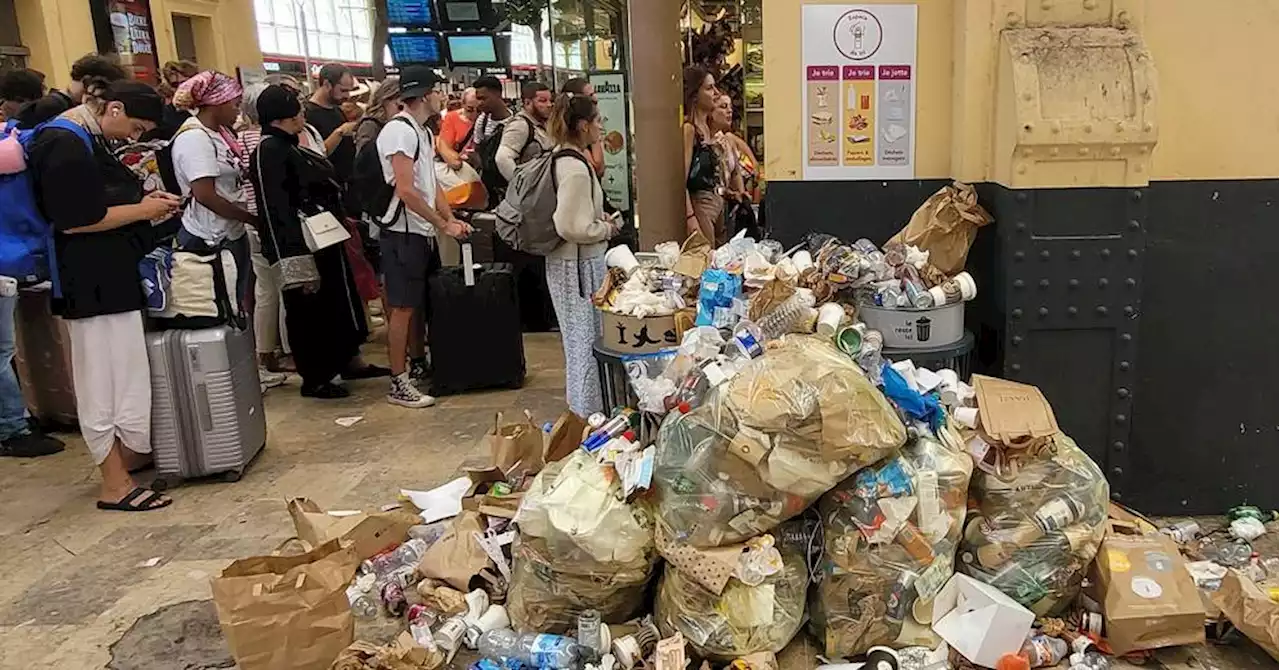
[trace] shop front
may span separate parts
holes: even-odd
[[[164,62],[181,59],[192,60],[202,67],[233,73],[240,67],[261,67],[262,57],[256,37],[253,2],[245,0],[12,0],[19,35],[27,52],[27,66],[45,72],[51,86],[66,86],[70,64],[84,54],[96,51],[116,53],[138,79],[157,84],[159,70]]]

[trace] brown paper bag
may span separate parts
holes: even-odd
[[[571,454],[580,446],[584,430],[587,426],[586,421],[571,411],[566,410],[556,421],[551,431],[547,436],[544,452],[544,463],[551,463],[556,462]]]
[[[750,299],[748,309],[748,319],[759,324],[760,319],[771,312],[795,294],[796,290],[794,285],[778,280],[773,280],[768,282]]]
[[[1108,521],[1109,528],[1093,565],[1095,598],[1102,605],[1106,638],[1115,654],[1123,654],[1133,651],[1205,642],[1205,612],[1197,589],[1174,542],[1166,536],[1137,534],[1136,528],[1114,521]]]
[[[380,647],[364,641],[357,641],[344,650],[332,665],[331,670],[433,670],[444,664],[444,653],[437,649],[429,650],[417,644],[409,632],[402,632],[398,638],[388,645]]]
[[[438,541],[428,548],[419,565],[418,572],[425,577],[442,581],[463,592],[472,591],[472,580],[482,571],[491,566],[491,560],[476,539],[475,534],[483,534],[485,525],[477,511],[464,511],[453,520],[451,526]]]
[[[264,556],[236,560],[212,581],[212,591],[222,630],[240,670],[323,670],[329,668],[335,657],[353,641],[354,624],[345,590],[354,576],[360,562],[350,548],[344,548],[335,540],[297,556]]]
[[[971,380],[976,393],[982,430],[997,441],[1009,445],[1023,442],[1029,438],[1036,439],[1051,436],[1060,432],[1051,406],[1040,390],[1034,386],[992,377],[974,374]]]
[[[382,512],[370,514],[362,512],[356,515],[342,516],[332,516],[313,501],[305,498],[296,498],[288,501],[289,513],[293,520],[298,538],[315,548],[331,540],[341,539],[345,545],[351,546],[358,559],[364,560],[402,543],[408,539],[408,529],[422,520],[415,515],[401,511]]]
[[[912,245],[930,253],[929,262],[949,276],[963,271],[969,249],[977,234],[977,229],[990,223],[993,219],[977,202],[976,192],[972,186],[956,181],[933,194],[917,209],[906,226],[888,241]]]
[[[531,414],[526,409],[523,422],[504,424],[502,412],[496,413],[494,428],[487,436],[494,465],[501,470],[509,481],[535,475],[543,466],[543,442],[542,431],[533,421]]]
[[[1261,588],[1245,575],[1233,568],[1223,579],[1221,587],[1213,594],[1212,601],[1231,622],[1237,628],[1274,658],[1280,659],[1280,604],[1271,600]]]
[[[682,244],[680,255],[672,268],[673,272],[690,277],[700,279],[703,273],[711,263],[713,249],[711,243],[699,232],[695,231]]]

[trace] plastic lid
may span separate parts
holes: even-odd
[[[997,661],[996,670],[1030,670],[1030,663],[1028,659],[1020,654],[1006,653]]]
[[[683,401],[678,404],[678,409],[681,414],[686,414],[690,412],[691,407],[688,401]]]
[[[635,432],[628,430],[623,433],[623,437],[629,441],[635,442],[636,437]]]

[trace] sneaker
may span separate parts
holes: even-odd
[[[287,379],[287,375],[282,372],[274,372],[269,370],[264,367],[260,367],[259,372],[260,382],[264,390],[280,386],[284,384]]]
[[[392,404],[410,408],[426,408],[435,404],[435,398],[429,395],[424,394],[414,386],[407,372],[391,379],[390,390],[387,396],[387,401]]]
[[[426,357],[415,359],[409,360],[409,375],[412,382],[418,384],[424,381],[430,377],[432,373],[432,369]]]
[[[342,386],[329,382],[314,386],[302,386],[301,391],[302,397],[321,399],[340,399],[350,397],[350,391]]]
[[[65,449],[65,445],[58,439],[47,435],[31,433],[25,433],[0,443],[0,456],[21,457],[29,458],[49,455],[61,452]]]

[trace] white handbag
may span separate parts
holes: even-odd
[[[303,218],[303,230],[304,240],[310,251],[315,252],[344,242],[350,238],[350,233],[332,213],[325,211],[318,214]]]

